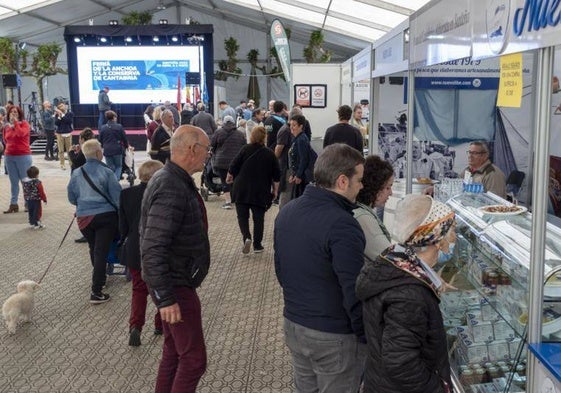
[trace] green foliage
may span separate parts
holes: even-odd
[[[0,37],[0,71],[3,73],[14,73],[16,70],[16,55],[14,43],[7,38]]]
[[[152,14],[148,11],[139,12],[137,11],[133,11],[128,14],[122,17],[121,23],[124,25],[134,26],[141,25],[148,25],[152,23]]]
[[[230,77],[234,77],[237,81],[238,80],[242,71],[237,65],[238,64],[237,53],[239,49],[239,45],[236,39],[232,37],[228,39],[224,40],[224,46],[228,59],[219,61],[218,65],[220,70],[215,72],[215,79],[225,81]]]
[[[307,47],[305,47],[303,53],[304,57],[308,63],[326,63],[331,60],[332,52],[327,50],[323,49],[324,38],[323,34],[321,30],[316,30],[311,33],[309,42]]]
[[[40,102],[44,101],[43,86],[42,80],[47,77],[61,73],[65,75],[68,71],[57,66],[57,59],[62,50],[61,46],[54,42],[40,45],[33,53],[26,50],[21,50],[17,51],[18,59],[16,57],[16,44],[10,41],[8,38],[0,37],[0,70],[4,73],[17,73],[22,76],[35,78],[39,94]],[[31,62],[27,61],[31,56]]]

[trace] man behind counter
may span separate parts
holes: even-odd
[[[482,141],[475,141],[470,143],[467,151],[468,157],[468,167],[462,172],[461,177],[465,180],[471,179],[474,183],[482,183],[485,192],[491,192],[503,198],[506,198],[506,185],[505,176],[503,172],[489,160],[489,149],[487,143]]]

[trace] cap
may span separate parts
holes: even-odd
[[[227,115],[227,116],[224,117],[224,123],[230,123],[235,124],[235,122],[232,116]]]

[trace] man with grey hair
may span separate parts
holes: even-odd
[[[352,212],[357,194],[362,187],[364,160],[363,155],[345,144],[335,144],[327,147],[317,159],[314,170],[315,185],[308,185],[302,196],[289,202],[279,213],[276,219],[274,231],[274,255],[276,276],[283,290],[284,302],[284,327],[286,343],[291,353],[296,392],[357,393],[364,366],[366,349],[361,306],[355,294],[355,282],[362,266],[365,243],[364,235]],[[326,346],[326,342],[337,344]]]
[[[503,198],[506,198],[506,185],[505,176],[503,172],[489,160],[489,148],[487,143],[483,141],[475,141],[470,143],[467,151],[468,157],[468,167],[462,172],[461,177],[467,182],[482,183],[485,192],[491,192]]]
[[[79,169],[72,172],[70,181],[67,187],[68,199],[70,203],[76,206],[76,216],[79,229],[88,242],[91,262],[93,267],[90,303],[95,304],[104,303],[111,299],[109,295],[101,292],[106,280],[106,259],[112,242],[118,232],[118,210],[121,188],[112,170],[102,162],[103,156],[101,144],[94,138],[83,143],[81,149],[86,159],[86,163]]]
[[[143,197],[139,230],[140,240],[142,277],[146,283],[163,320],[164,345],[156,385],[156,392],[195,392],[198,383],[206,368],[206,352],[202,326],[201,305],[196,290],[207,275],[210,263],[210,250],[207,215],[204,203],[191,176],[202,170],[210,152],[209,138],[202,129],[189,125],[183,125],[178,128],[171,139],[171,159],[150,179]]]

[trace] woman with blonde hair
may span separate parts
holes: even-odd
[[[148,182],[154,174],[165,165],[159,161],[155,160],[147,160],[138,169],[140,184],[121,191],[119,207],[119,230],[122,244],[119,258],[121,263],[127,266],[132,277],[132,290],[131,309],[129,321],[129,346],[141,346],[141,332],[145,323],[148,289],[141,276],[141,268],[139,234],[139,226],[142,198]],[[157,310],[154,320],[154,334],[158,335],[162,334],[162,320]]]
[[[273,199],[277,198],[280,178],[280,169],[278,161],[273,152],[265,146],[266,132],[264,126],[257,126],[252,129],[250,136],[250,144],[243,146],[230,165],[226,181],[233,184],[231,192],[232,202],[235,202],[239,227],[242,235],[243,244],[242,253],[248,255],[252,243],[255,254],[265,251],[262,243],[264,228],[264,218],[266,210],[270,207]],[[249,214],[251,210],[253,218],[253,238],[251,234],[249,224]]]
[[[436,263],[441,242],[454,224],[454,213],[448,206],[425,195],[408,195],[397,205],[393,235],[398,243],[387,248],[374,261],[365,256],[365,263],[357,280],[356,295],[362,302],[363,319],[368,348],[368,354],[364,379],[364,393],[420,392],[443,393],[451,392],[450,368],[444,327],[439,304],[439,297],[446,284],[436,275],[432,268]]]

